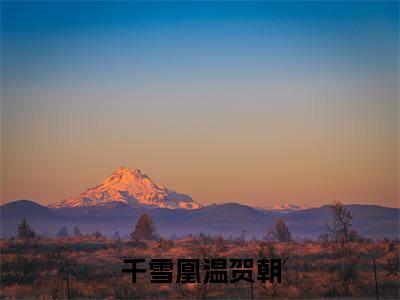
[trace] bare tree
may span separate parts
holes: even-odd
[[[97,228],[95,232],[91,234],[92,237],[96,239],[99,239],[104,238],[103,234],[100,232],[99,228]]]
[[[76,237],[81,237],[82,235],[80,230],[78,226],[75,226],[73,229],[73,236]]]
[[[352,241],[356,241],[358,239],[358,235],[356,231],[352,227],[352,221],[353,217],[350,211],[344,207],[342,203],[338,201],[334,201],[330,204],[330,208],[333,213],[333,219],[326,224],[328,228],[334,241],[339,242],[343,245],[348,242]]]
[[[68,237],[69,235],[67,228],[64,226],[58,231],[57,236],[59,238]]]
[[[334,201],[330,204],[330,208],[333,214],[333,218],[326,223],[332,240],[340,244],[341,247],[337,247],[334,254],[337,260],[336,271],[336,275],[339,286],[339,293],[341,296],[348,297],[352,294],[352,289],[359,276],[359,272],[358,267],[360,259],[360,254],[357,250],[357,248],[352,248],[349,242],[358,241],[358,236],[356,232],[352,227],[352,222],[353,216],[349,210],[348,211],[340,201]]]
[[[117,241],[120,241],[121,238],[120,237],[119,231],[117,230],[116,230],[113,236],[113,239]]]

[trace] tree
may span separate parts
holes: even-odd
[[[36,236],[35,232],[30,226],[27,222],[26,218],[24,217],[21,221],[18,227],[18,237],[24,239],[34,238]]]
[[[104,237],[98,228],[92,235],[93,237],[97,239],[102,238]]]
[[[351,223],[353,217],[350,211],[344,207],[342,203],[338,201],[333,201],[329,206],[334,217],[328,220],[327,224],[330,239],[337,243],[340,243],[340,247],[335,247],[334,254],[336,260],[335,273],[337,278],[337,282],[340,283],[339,288],[339,296],[349,297],[351,294],[352,287],[357,280],[358,276],[358,267],[360,256],[360,252],[355,248],[349,247],[348,242],[355,241],[359,238],[356,231],[351,228],[352,224]]]
[[[173,233],[170,238],[170,240],[177,240],[178,238],[178,236],[174,233]]]
[[[118,230],[116,231],[115,232],[113,236],[113,239],[119,241],[120,239],[120,235]]]
[[[273,228],[269,230],[268,235],[269,236],[276,241],[281,242],[290,242],[293,240],[290,232],[287,226],[283,220],[281,219],[277,219]]]
[[[155,227],[154,222],[150,216],[146,213],[145,213],[140,216],[140,217],[136,225],[134,232],[131,233],[131,238],[133,241],[146,240],[153,240],[157,239],[157,235]]]
[[[76,237],[81,237],[82,235],[80,231],[79,227],[75,226],[73,229],[73,236]]]
[[[58,231],[57,236],[59,238],[68,237],[69,235],[67,228],[64,226]]]
[[[326,224],[331,234],[331,236],[336,242],[340,242],[343,246],[346,242],[355,241],[358,239],[358,235],[356,231],[352,229],[352,225],[351,220],[352,222],[353,217],[350,211],[346,209],[342,203],[338,201],[334,201],[330,204],[330,208],[333,213],[333,219]]]

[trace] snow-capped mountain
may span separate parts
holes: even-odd
[[[287,213],[295,211],[298,211],[308,209],[313,207],[310,206],[305,204],[299,205],[287,203],[285,203],[281,204],[279,203],[272,206],[264,207],[258,207],[257,209],[268,212],[272,212]]]
[[[96,206],[105,206],[117,203],[122,203],[134,207],[144,207],[178,209],[176,208],[187,209],[196,209],[202,207],[202,205],[192,200],[190,196],[178,193],[163,186],[155,184],[148,176],[143,174],[138,169],[132,170],[125,167],[120,167],[107,177],[98,185],[88,190],[76,197],[70,198],[49,206],[51,208],[72,208]]]

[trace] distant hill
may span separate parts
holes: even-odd
[[[53,218],[57,218],[57,215],[48,208],[30,200],[17,200],[19,201],[14,201],[1,206],[0,207],[1,214],[2,218],[17,219],[22,219],[24,216],[30,219]]]
[[[236,203],[216,204],[194,209],[178,209],[135,207],[121,203],[104,206],[64,208],[49,208],[28,200],[19,200],[4,205],[0,207],[2,229],[1,230],[1,237],[8,237],[16,235],[17,226],[20,220],[25,216],[38,233],[54,235],[64,224],[71,233],[74,226],[79,226],[82,232],[93,232],[98,229],[104,234],[112,236],[116,229],[122,234],[132,231],[141,213],[148,212],[155,221],[158,231],[164,238],[175,234],[179,236],[183,235],[204,233],[209,234],[220,234],[226,236],[239,236],[244,229],[249,239],[254,235],[261,239],[266,233],[268,228],[274,223],[277,218],[282,218],[287,224],[293,235],[300,238],[316,238],[322,233],[327,233],[326,221],[332,216],[328,205],[317,208],[312,208],[281,213],[264,211]],[[379,238],[388,237],[392,238],[399,237],[399,224],[400,210],[396,208],[388,208],[375,205],[345,205],[354,215],[353,226],[364,237]]]
[[[389,208],[376,205],[369,205],[360,204],[356,205],[345,205],[346,208],[350,210],[353,216],[353,226],[361,235],[372,238],[393,237],[399,237],[399,224],[400,210],[396,208]],[[296,233],[300,236],[317,236],[327,228],[326,223],[331,216],[331,212],[328,205],[323,206],[318,208],[314,208],[293,212],[285,215],[284,219],[289,227],[296,227]]]

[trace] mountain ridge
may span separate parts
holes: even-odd
[[[122,166],[114,171],[111,175],[105,178],[97,185],[88,189],[78,196],[65,199],[60,202],[48,206],[53,209],[86,207],[97,206],[105,206],[103,207],[113,206],[119,202],[135,208],[140,207],[148,207],[152,208],[159,207],[171,209],[195,209],[203,206],[199,203],[195,202],[189,195],[178,193],[163,186],[155,183],[146,175],[141,173],[139,169],[132,170],[126,167]]]
[[[226,237],[240,235],[243,230],[247,232],[249,237],[253,235],[260,238],[264,237],[268,228],[279,218],[284,220],[295,237],[300,238],[316,238],[322,233],[327,233],[326,220],[332,216],[328,205],[288,213],[274,214],[263,212],[246,205],[235,203],[216,204],[190,210],[180,209],[155,208],[151,209],[144,207],[135,208],[125,204],[121,203],[112,208],[87,207],[66,209],[52,209],[31,201],[23,200],[8,203],[0,207],[1,221],[1,237],[8,237],[15,236],[18,224],[23,217],[27,217],[28,221],[38,232],[54,236],[60,227],[65,226],[71,231],[74,226],[79,226],[82,232],[93,232],[98,229],[107,236],[112,236],[116,229],[121,233],[128,233],[132,231],[140,215],[146,211],[154,220],[160,234],[165,237],[169,237],[174,233],[178,235],[197,234],[201,233],[222,235]],[[345,205],[352,213],[354,217],[353,222],[354,227],[362,236],[372,238],[399,238],[399,226],[400,209],[384,207],[377,205]],[[32,206],[40,212],[38,216],[33,213]]]

